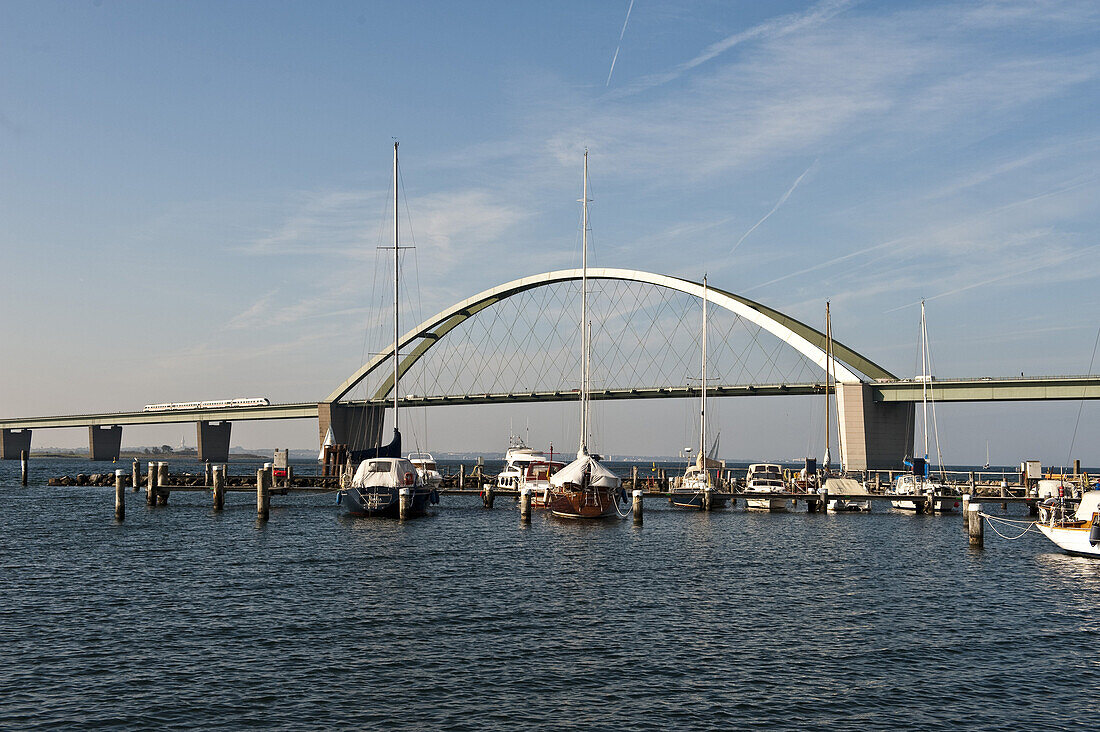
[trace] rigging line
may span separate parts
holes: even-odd
[[[1068,466],[1072,461],[1072,456],[1079,425],[1082,414],[1084,403],[1083,397],[1079,404],[1079,408],[1073,432],[1066,464]],[[1098,345],[1100,345],[1100,328],[1098,328],[1097,336],[1094,345],[1087,375],[1091,377]],[[1084,393],[1085,387],[1082,387]],[[1065,469],[1062,470],[1064,475]]]

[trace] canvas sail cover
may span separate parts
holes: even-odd
[[[568,484],[576,486],[585,485],[584,478],[587,473],[588,477],[587,486],[601,488],[619,488],[621,484],[620,478],[602,465],[590,455],[583,455],[570,463],[550,477],[550,484],[556,488],[560,488]]]
[[[319,463],[324,461],[325,447],[335,445],[335,440],[333,431],[331,426],[329,426],[324,440],[321,447],[318,458]]]
[[[1094,513],[1100,510],[1100,491],[1088,491],[1083,494],[1079,505],[1075,514],[1076,519],[1082,521],[1089,521]]]
[[[869,494],[860,481],[848,478],[828,478],[825,482],[825,486],[827,493],[831,494],[848,495],[867,495]]]

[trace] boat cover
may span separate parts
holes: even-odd
[[[378,458],[363,461],[357,469],[352,481],[352,486],[356,488],[375,487],[390,488],[407,486],[412,487],[420,482],[416,468],[411,462],[403,458]],[[412,477],[411,483],[405,478],[409,473]]]
[[[324,447],[335,445],[335,440],[332,428],[329,426],[324,440],[321,447],[318,458],[318,462],[324,462]]]
[[[549,480],[552,486],[559,488],[567,484],[579,486],[584,484],[583,480],[586,472],[589,476],[588,486],[602,488],[618,488],[621,484],[620,478],[602,465],[593,456],[585,455],[578,458],[551,476]]]
[[[1080,521],[1089,521],[1094,513],[1100,510],[1100,491],[1088,491],[1083,494],[1075,515],[1076,519]]]
[[[868,492],[860,482],[854,479],[848,478],[828,478],[825,482],[825,486],[827,493],[831,494],[850,495],[868,495]]]

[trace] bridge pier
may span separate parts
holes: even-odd
[[[229,459],[231,428],[231,422],[225,421],[218,423],[202,421],[197,423],[197,444],[198,460],[202,462],[226,463]]]
[[[907,402],[877,402],[873,400],[872,385],[865,382],[837,383],[838,420],[840,424],[841,446],[845,470],[866,470],[895,469],[901,466],[905,456],[911,452],[914,426],[914,404]]]
[[[29,455],[31,447],[31,440],[32,430],[28,429],[17,430],[4,428],[0,434],[0,459],[5,460],[17,460],[21,458],[21,453],[25,451]]]
[[[89,459],[93,461],[117,461],[120,455],[122,432],[122,426],[89,426]]]
[[[369,449],[381,445],[385,407],[380,405],[352,405],[335,402],[323,402],[318,404],[319,444],[323,444],[327,431],[331,426],[336,444],[347,445],[349,450],[353,451]]]

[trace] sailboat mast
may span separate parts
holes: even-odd
[[[582,203],[582,281],[581,304],[581,323],[582,345],[581,358],[582,362],[581,403],[581,420],[579,454],[588,455],[587,440],[588,428],[589,358],[589,351],[590,325],[587,318],[587,239],[589,226],[588,221],[588,152],[587,147],[584,152],[584,173]]]
[[[928,403],[927,399],[929,374],[927,354],[927,341],[925,311],[925,303],[923,299],[921,302],[921,345],[922,373],[921,377],[922,385],[922,400],[924,444],[924,458],[926,462],[926,472],[927,470],[928,448]]]
[[[824,438],[825,446],[823,458],[824,468],[828,470],[831,460],[830,444],[831,434],[830,405],[829,398],[832,356],[830,304],[827,300],[826,307],[826,368],[825,391],[825,434]]]
[[[393,364],[394,370],[393,390],[394,398],[394,429],[397,433],[398,427],[399,392],[398,386],[399,374],[399,358],[398,351],[399,329],[399,228],[398,149],[399,142],[395,140],[394,145],[393,171],[394,207],[393,234],[394,258],[393,296],[394,344]]]
[[[703,282],[702,328],[701,373],[700,433],[700,442],[698,456],[698,465],[700,469],[706,470],[706,419],[705,414],[706,408],[707,386],[707,277],[704,273]]]

